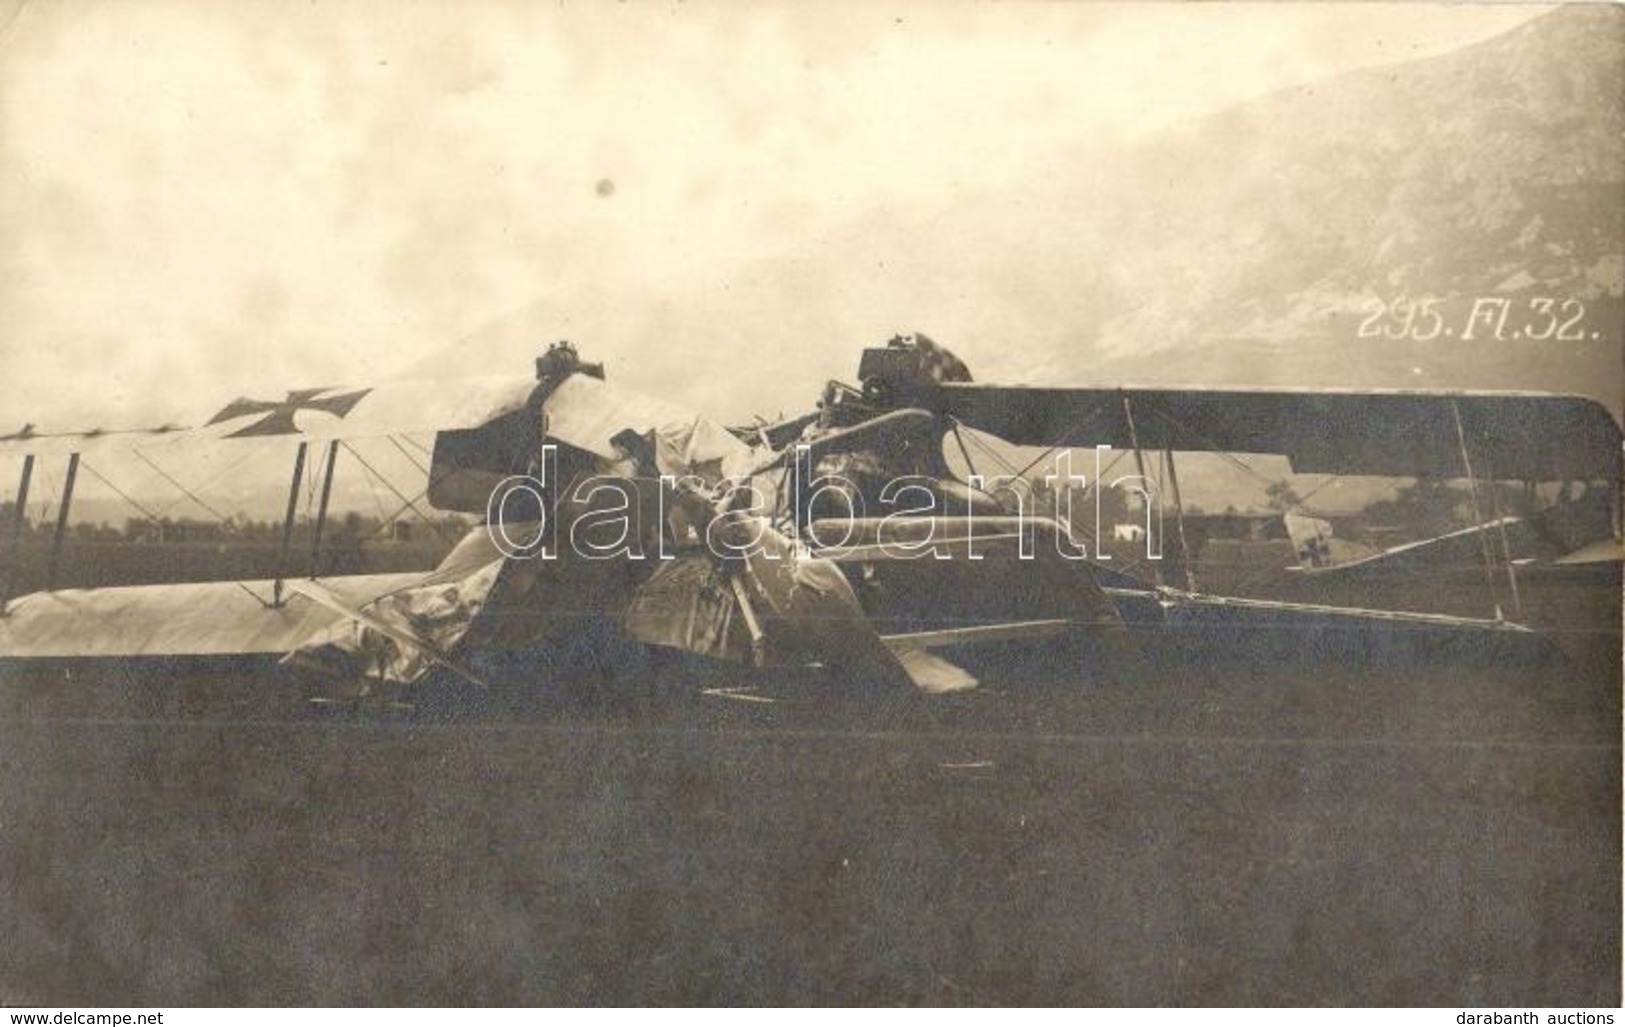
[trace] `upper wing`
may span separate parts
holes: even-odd
[[[537,383],[533,377],[502,376],[434,381],[402,381],[370,387],[322,387],[268,393],[255,397],[240,397],[182,424],[142,429],[99,429],[63,433],[27,430],[0,437],[0,458],[36,454],[90,453],[108,448],[144,448],[183,440],[284,438],[307,441],[358,438],[477,427],[524,407]]]
[[[1133,448],[1136,439],[1147,449],[1278,454],[1288,457],[1295,472],[1407,476],[1466,477],[1461,442],[1465,439],[1475,476],[1525,480],[1619,479],[1622,433],[1611,415],[1597,402],[1579,397],[1521,393],[1371,392],[1142,388],[1055,388],[946,384],[935,387],[930,405],[970,426],[1020,445]]]

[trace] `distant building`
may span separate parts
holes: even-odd
[[[1143,525],[1119,523],[1113,526],[1113,532],[1112,537],[1114,542],[1140,542],[1146,539],[1146,530]]]

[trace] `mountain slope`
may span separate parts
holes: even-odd
[[[1114,282],[1118,292],[1138,300],[1108,319],[1092,348],[1118,359],[1150,349],[1167,351],[1175,364],[1223,374],[1228,349],[1252,372],[1273,360],[1272,378],[1370,384],[1587,389],[1619,408],[1621,296],[1625,291],[1625,82],[1625,10],[1598,5],[1561,9],[1502,36],[1442,57],[1356,72],[1312,87],[1262,98],[1156,140],[1134,155],[1108,235],[1122,241]],[[1434,300],[1443,323],[1405,324],[1392,305]],[[1511,306],[1500,336],[1469,325],[1476,302],[1483,318],[1499,312],[1499,300]],[[1563,327],[1552,327],[1537,301],[1548,298]],[[1056,353],[1046,371],[1060,371],[1066,356]],[[1154,169],[1181,169],[1159,179]]]
[[[828,235],[784,238],[780,256],[739,265],[718,254],[696,255],[716,269],[708,285],[676,295],[653,284],[644,295],[557,294],[512,313],[412,370],[420,374],[512,365],[566,334],[623,380],[730,417],[806,407],[824,377],[852,375],[857,350],[899,331],[922,330],[959,352],[982,380],[1538,389],[1591,394],[1620,411],[1625,283],[1625,11],[1606,4],[1561,8],[1504,35],[1442,56],[1366,69],[1252,101],[1121,148],[1093,139],[1063,139],[1018,187],[994,193],[934,180],[929,155],[919,155],[920,187],[908,203],[870,208]],[[1425,301],[1438,316],[1410,314]]]

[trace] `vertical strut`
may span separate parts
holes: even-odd
[[[1177,531],[1179,540],[1184,581],[1183,586],[1187,591],[1196,592],[1197,588],[1192,557],[1186,538],[1182,499],[1176,469],[1173,451],[1165,444],[1163,454],[1175,506]]]
[[[1479,498],[1477,481],[1470,457],[1458,403],[1452,398],[1451,407],[1463,466],[1468,480],[1474,518],[1478,525],[1481,551],[1483,555],[1486,585],[1490,593],[1497,618],[1502,616],[1499,600],[1493,581],[1493,560],[1487,535],[1483,530],[1483,513]],[[1513,574],[1508,551],[1507,558],[1509,574]],[[1513,579],[1513,596],[1517,598],[1515,575]],[[1495,483],[1490,482],[1492,490]]]
[[[1495,520],[1505,566],[1507,571],[1515,618],[1521,622],[1524,618],[1524,613],[1516,566],[1514,562],[1510,539],[1506,529],[1505,519],[1502,514],[1493,468],[1486,466],[1485,470],[1490,492],[1491,517]]]
[[[1127,394],[1122,394],[1121,399],[1139,476],[1146,487],[1141,493],[1146,505],[1146,525],[1148,552],[1146,556],[1150,557],[1151,531],[1151,512],[1153,501],[1149,493],[1150,480],[1147,474],[1143,455],[1132,412],[1131,402]],[[1164,578],[1160,559],[1152,561],[1156,585],[1160,588],[1164,585]],[[1161,551],[1161,538],[1156,538],[1158,556]],[[1100,488],[1098,480],[1095,487]]]
[[[756,615],[749,595],[738,573],[728,573],[729,582],[739,608],[744,618],[751,639],[752,651],[752,665],[758,667],[764,666],[766,661],[766,640],[764,631]]]
[[[48,591],[54,589],[56,584],[60,559],[66,536],[80,457],[78,452],[70,454],[61,497],[59,503],[55,530],[53,535],[47,571],[46,587]]]
[[[21,566],[22,533],[26,523],[26,509],[35,459],[34,454],[27,454],[24,460],[9,532],[5,563],[0,568],[0,612],[11,596],[14,579]]]
[[[296,454],[287,503],[281,543],[273,588],[273,605],[281,607],[284,580],[292,538],[292,531],[297,511],[297,505],[307,451],[308,443],[300,442]]]
[[[311,553],[310,577],[315,578],[320,574],[320,558],[323,536],[339,443],[337,439],[329,443],[326,458],[326,465],[319,500],[317,516],[314,524]]]

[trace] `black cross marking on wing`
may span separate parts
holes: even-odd
[[[356,404],[372,390],[368,388],[323,397],[328,387],[290,391],[285,400],[279,402],[237,398],[208,420],[208,425],[253,415],[265,415],[258,420],[224,437],[228,438],[296,434],[300,431],[295,422],[295,414],[303,410],[317,411],[341,418],[345,417]]]

